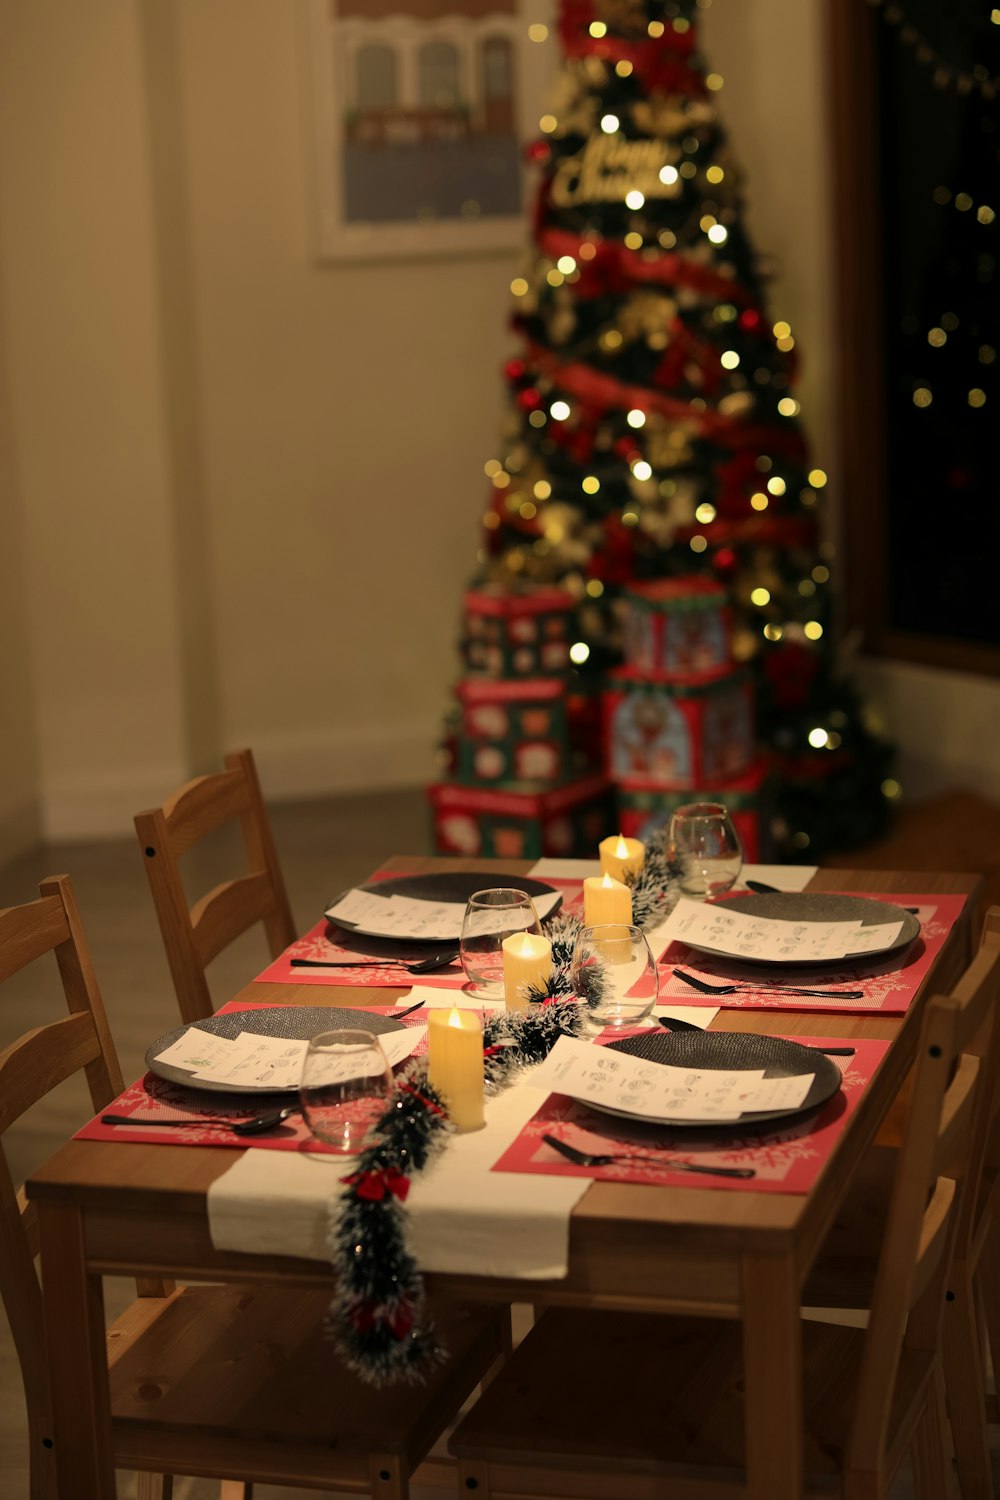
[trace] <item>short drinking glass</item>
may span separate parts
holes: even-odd
[[[645,1020],[653,1009],[658,993],[658,970],[656,961],[642,930],[634,926],[622,924],[604,924],[583,928],[577,937],[571,962],[571,978],[576,995],[587,1004],[587,1018],[591,1028],[617,1027],[637,1024]]]
[[[732,888],[742,868],[743,854],[741,843],[725,806],[717,803],[701,802],[681,806],[673,813],[668,830],[667,851],[680,864],[680,889],[686,896],[705,898],[719,895]]]
[[[339,1029],[319,1033],[309,1041],[303,1064],[300,1094],[303,1115],[312,1135],[351,1154],[359,1151],[366,1142],[372,1128],[387,1108],[392,1092],[392,1071],[377,1037],[364,1030]]]
[[[486,997],[500,997],[504,994],[502,942],[506,937],[522,932],[541,935],[541,926],[531,897],[524,891],[508,888],[496,888],[476,892],[469,898],[464,918],[460,947],[460,956],[463,969],[474,991]]]

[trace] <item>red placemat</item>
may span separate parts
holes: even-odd
[[[493,1167],[494,1171],[582,1177],[635,1184],[670,1185],[751,1192],[808,1193],[823,1169],[842,1130],[891,1044],[887,1041],[863,1039],[850,1042],[856,1049],[854,1057],[830,1059],[842,1069],[842,1090],[816,1113],[772,1129],[756,1128],[741,1135],[730,1128],[707,1131],[650,1126],[596,1113],[585,1105],[561,1095],[549,1095]],[[543,1142],[547,1133],[591,1154],[637,1151],[650,1153],[651,1163],[620,1162],[598,1167],[576,1166]],[[668,1157],[709,1165],[752,1167],[757,1175],[751,1179],[730,1179],[671,1170]],[[844,1038],[788,1037],[810,1046],[844,1046]]]
[[[738,1008],[756,1007],[776,1010],[823,1011],[850,1014],[901,1014],[906,1011],[964,906],[963,895],[879,895],[863,892],[846,892],[915,909],[921,928],[920,937],[901,953],[853,965],[761,967],[700,953],[673,941],[659,959],[660,973],[659,1001]],[[704,994],[685,984],[673,971],[677,966],[710,983],[737,983],[745,988],[734,994]],[[785,985],[831,990],[830,995],[819,997],[781,994]],[[862,999],[838,998],[838,991],[862,989]]]
[[[136,1117],[150,1116],[149,1127],[104,1125],[98,1115],[77,1132],[74,1139],[196,1146],[212,1146],[242,1149],[251,1148],[325,1154],[346,1154],[313,1138],[300,1114],[292,1115],[272,1132],[258,1136],[243,1136],[221,1127],[207,1127],[199,1122],[199,1116],[244,1120],[292,1101],[292,1093],[251,1095],[193,1090],[146,1073],[101,1112]],[[229,1012],[271,1008],[269,1003],[243,1004],[230,1002],[219,1010]],[[404,1025],[426,1025],[426,1014],[417,1013],[404,1021]],[[190,1124],[157,1128],[157,1121],[167,1119],[187,1120]],[[399,1007],[363,1007],[382,1015],[393,1015]],[[413,1056],[427,1049],[423,1042]]]
[[[382,987],[403,988],[422,985],[460,989],[468,982],[459,962],[423,975],[412,974],[403,966],[405,962],[417,962],[428,957],[427,945],[414,944],[411,951],[400,952],[400,945],[349,933],[322,918],[304,937],[297,940],[255,978],[257,983],[301,984],[346,987]],[[291,967],[292,958],[334,961],[383,958],[378,967],[363,966],[339,968],[321,971]],[[546,882],[564,893],[561,911],[582,909],[582,883],[578,881],[551,880]],[[372,881],[389,877],[396,872],[380,871],[370,877]],[[387,947],[391,949],[391,956],[385,956]]]

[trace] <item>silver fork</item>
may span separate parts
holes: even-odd
[[[864,999],[864,992],[860,990],[844,990],[838,991],[800,988],[765,982],[758,986],[743,984],[712,984],[674,967],[673,972],[680,980],[696,990],[709,994],[728,994],[756,990],[771,990],[776,993],[805,996],[826,997],[832,996],[847,999]]]
[[[546,1134],[541,1138],[550,1146],[575,1164],[583,1166],[599,1166],[621,1161],[637,1162],[666,1169],[732,1178],[745,1179],[755,1177],[755,1170],[751,1168],[732,1168],[703,1165],[681,1161],[673,1158],[664,1159],[641,1153],[592,1154],[583,1152],[552,1135]]]

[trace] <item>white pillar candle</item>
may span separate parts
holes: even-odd
[[[601,877],[586,877],[583,883],[584,901],[584,920],[587,927],[614,923],[631,926],[632,916],[632,903],[631,892],[627,886],[606,874]]]
[[[525,991],[527,986],[545,984],[551,976],[552,970],[551,942],[546,938],[526,931],[506,937],[502,943],[505,1002],[508,1011],[518,1011],[527,1009],[529,1003]]]
[[[482,1024],[478,1015],[474,1012],[453,1007],[450,1011],[428,1010],[428,1082],[443,1095],[451,1119],[458,1132],[475,1130],[484,1126],[484,1070]]]
[[[641,870],[645,857],[645,846],[641,841],[631,838],[626,838],[620,834],[603,839],[599,845],[599,854],[602,873],[625,883],[628,876],[635,877]]]

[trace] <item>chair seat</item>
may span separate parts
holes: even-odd
[[[397,1455],[407,1473],[418,1464],[473,1389],[502,1353],[505,1309],[464,1306],[431,1299],[431,1312],[449,1356],[422,1383],[378,1390],[364,1384],[345,1367],[322,1323],[330,1301],[328,1293],[216,1285],[181,1289],[167,1299],[140,1299],[109,1331],[110,1379],[116,1463],[121,1467],[220,1477],[233,1474],[262,1482],[336,1484],[369,1492],[371,1454]]]
[[[453,1433],[448,1446],[459,1459],[490,1464],[496,1494],[535,1493],[518,1487],[518,1467],[611,1472],[621,1496],[660,1493],[646,1488],[642,1476],[669,1477],[678,1484],[676,1494],[705,1493],[706,1480],[714,1481],[711,1495],[740,1495],[744,1484],[744,1422],[741,1332],[736,1322],[563,1310],[546,1312]],[[802,1323],[805,1399],[805,1461],[810,1496],[839,1493],[842,1452],[854,1399],[863,1332],[849,1327]],[[922,1362],[906,1357],[897,1386],[896,1403],[900,1412],[913,1410],[927,1374]],[[611,1494],[597,1485],[554,1490],[558,1494]]]

